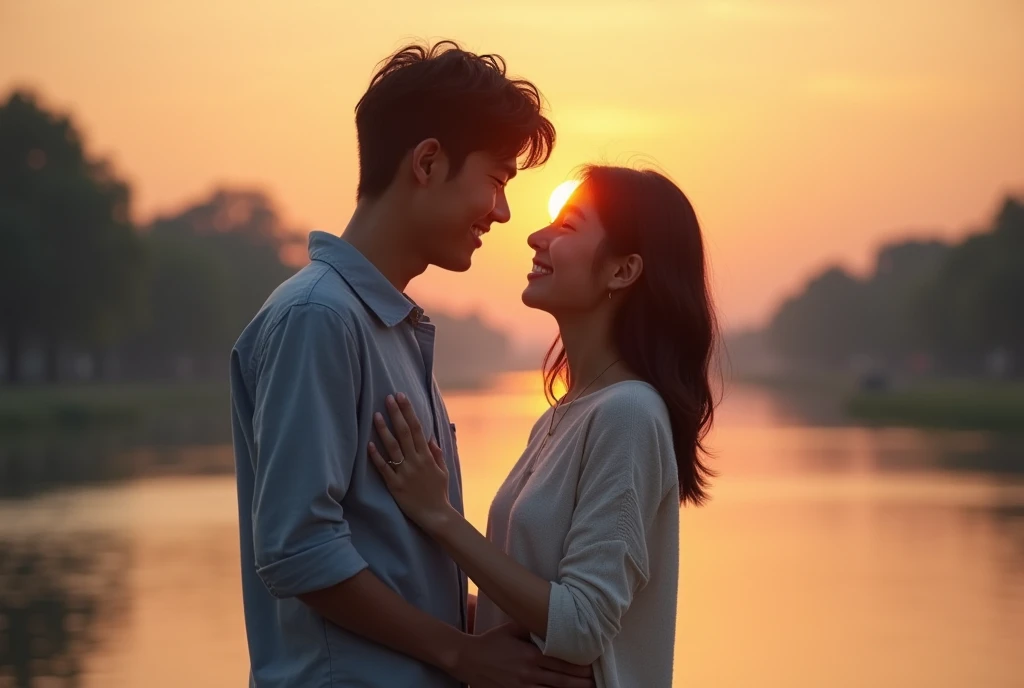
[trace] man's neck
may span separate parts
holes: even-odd
[[[394,204],[388,202],[385,197],[372,202],[360,201],[341,236],[346,241],[362,253],[396,289],[404,293],[410,281],[425,271],[428,265],[412,251],[406,238],[404,222],[393,210]]]

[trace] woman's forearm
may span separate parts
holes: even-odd
[[[550,582],[532,573],[498,548],[479,532],[460,514],[453,509],[425,529],[449,554],[463,570],[493,602],[515,621],[540,638],[546,638],[550,589]]]

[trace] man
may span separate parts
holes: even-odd
[[[403,390],[443,450],[450,471],[450,503],[462,509],[461,485],[454,433],[432,374],[434,330],[422,310],[403,295],[407,284],[431,265],[454,271],[467,270],[485,232],[511,218],[504,189],[518,169],[542,165],[554,145],[555,129],[542,114],[539,94],[532,83],[507,79],[501,57],[477,56],[445,41],[431,47],[412,45],[395,53],[375,75],[355,111],[361,168],[356,209],[341,238],[316,231],[309,238],[310,264],[280,286],[241,335],[231,355],[231,385],[239,506],[244,608],[251,663],[250,684],[261,688],[351,686],[402,688],[592,685],[588,670],[544,658],[528,640],[507,627],[483,636],[468,635],[466,578],[442,550],[404,518],[366,454],[376,412],[383,412],[386,395]]]

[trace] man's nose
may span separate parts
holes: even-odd
[[[503,189],[498,196],[494,207],[490,215],[491,221],[499,223],[508,223],[511,217],[511,211]]]

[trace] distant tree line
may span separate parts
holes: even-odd
[[[31,380],[58,382],[70,377],[136,379],[196,377],[226,379],[228,355],[235,339],[274,288],[306,261],[305,234],[285,226],[270,197],[256,190],[218,189],[197,203],[136,228],[130,216],[131,186],[116,176],[108,162],[89,156],[79,132],[68,117],[46,110],[31,92],[15,91],[0,106],[0,379],[12,385]],[[438,337],[448,344],[438,355],[438,367],[456,367],[460,358],[490,355],[492,364],[506,348],[504,336],[473,318],[455,319],[430,312],[453,332]]]
[[[880,369],[968,375],[992,372],[1024,374],[1024,200],[1008,196],[987,229],[954,244],[933,240],[918,240],[886,245],[878,253],[873,272],[862,279],[839,267],[830,267],[811,279],[802,292],[784,302],[773,316],[766,333],[769,346],[790,365],[808,368],[846,368],[857,362]]]
[[[88,360],[96,375],[105,375],[104,366],[115,361],[120,375],[157,376],[179,372],[182,367],[214,368],[220,373],[234,338],[273,288],[295,270],[281,259],[282,252],[296,235],[284,226],[268,197],[256,191],[222,190],[172,216],[161,217],[148,226],[135,228],[130,217],[130,186],[114,174],[109,163],[89,157],[80,134],[68,117],[46,111],[30,92],[14,92],[0,108],[0,339],[7,381],[20,382],[28,353],[41,353],[42,378],[53,383],[64,377],[72,353]]]

